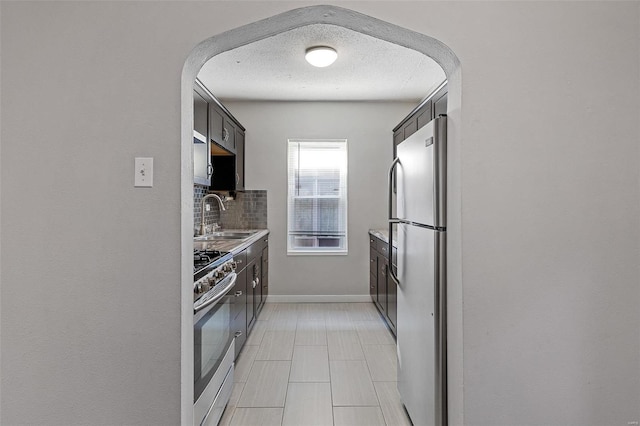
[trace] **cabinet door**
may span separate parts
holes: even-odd
[[[224,116],[221,110],[216,106],[212,102],[209,109],[210,115],[210,122],[209,126],[210,132],[210,139],[219,145],[223,145],[223,138]]]
[[[369,291],[373,302],[377,304],[377,287],[378,265],[377,260],[378,256],[378,252],[376,251],[377,243],[378,239],[369,234],[370,246],[370,252],[369,263],[370,269],[369,278],[370,276],[369,285]]]
[[[240,190],[240,191],[245,189],[245,175],[244,171],[245,159],[245,134],[242,130],[238,129],[236,131],[235,143],[236,145],[236,190]]]
[[[428,100],[421,109],[418,114],[417,121],[417,128],[419,129],[431,121],[433,115],[432,106],[432,101]]]
[[[268,295],[269,271],[269,249],[267,245],[262,252],[262,282],[261,305],[265,305],[264,304]]]
[[[210,103],[205,93],[197,89],[194,92],[194,117],[193,128],[199,135],[197,138],[194,134],[194,155],[193,159],[194,169],[194,183],[209,186],[212,172],[211,159],[209,153],[210,150],[208,124],[209,116],[208,112]]]
[[[262,307],[262,258],[261,254],[256,258],[254,266],[253,275],[254,285],[253,289],[254,309],[254,316],[257,318],[259,312]]]
[[[387,308],[387,266],[386,257],[378,254],[377,259],[378,268],[377,285],[377,303],[380,310],[386,314]]]
[[[231,298],[232,306],[231,304],[232,313],[231,315],[233,319],[239,314],[245,310],[246,304],[246,269],[237,273],[236,283],[232,290],[228,294],[233,297]],[[245,322],[245,328],[246,326],[246,320]]]
[[[233,291],[233,312],[232,331],[236,337],[235,346],[235,357],[237,358],[246,341],[247,335],[246,304],[246,269],[244,269],[238,273],[237,279]]]
[[[417,120],[415,116],[403,126],[403,131],[404,133],[403,138],[406,139],[410,136],[417,131],[418,127],[417,124]]]
[[[235,126],[229,119],[225,117],[224,120],[224,124],[222,132],[222,143],[225,148],[234,154],[236,152],[235,139],[235,134],[236,130]]]
[[[376,303],[377,291],[377,275],[370,273],[369,276],[370,280],[369,281],[369,286],[370,296],[372,300],[372,302]]]
[[[377,260],[378,254],[376,250],[372,248],[370,248],[370,273],[377,276],[377,268],[378,270]]]
[[[447,114],[447,105],[448,85],[446,85],[438,91],[432,98],[434,114],[433,115],[433,119],[443,114]]]
[[[395,333],[397,321],[397,285],[391,277],[387,276],[387,316],[389,325],[395,336]],[[387,274],[389,266],[387,263]]]
[[[208,136],[208,114],[209,104],[205,97],[196,90],[194,92],[194,116],[193,129],[203,136],[206,140]]]
[[[254,270],[256,258],[253,258],[248,262],[246,270],[246,316],[247,332],[251,331],[255,321],[255,314],[254,299],[253,294],[255,285],[254,274],[255,268]]]

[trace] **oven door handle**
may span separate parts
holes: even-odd
[[[220,292],[220,293],[204,303],[195,308],[194,309],[194,314],[206,308],[215,304],[221,299],[234,287],[237,277],[237,273],[233,273],[229,275],[233,277],[229,281]]]

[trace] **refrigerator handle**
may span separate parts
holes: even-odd
[[[392,196],[393,192],[393,180],[395,168],[399,163],[399,159],[397,156],[392,163],[389,170],[388,199],[388,247],[389,275],[397,285],[401,285],[394,271],[393,264],[393,224],[398,223],[398,219],[393,217],[393,200]]]

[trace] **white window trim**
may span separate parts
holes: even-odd
[[[349,147],[347,139],[312,139],[292,138],[287,140],[287,197],[286,195],[287,211],[286,238],[287,252],[287,256],[344,256],[348,255],[348,242],[349,238],[348,221],[348,180],[349,158]],[[290,247],[289,228],[290,209],[291,209],[288,189],[289,181],[289,144],[292,142],[313,142],[317,143],[328,142],[344,142],[346,150],[346,160],[347,164],[346,169],[345,184],[346,192],[344,197],[345,207],[344,216],[345,214],[345,225],[344,248],[339,250],[331,249],[323,250],[318,248],[308,249],[293,249]]]

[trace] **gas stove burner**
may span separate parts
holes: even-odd
[[[198,250],[194,249],[194,263],[203,263],[207,264],[213,261],[221,256],[223,254],[217,250]]]
[[[202,275],[207,273],[211,268],[215,268],[218,264],[228,260],[228,258],[232,258],[230,253],[209,249],[194,249],[194,280],[199,279]]]

